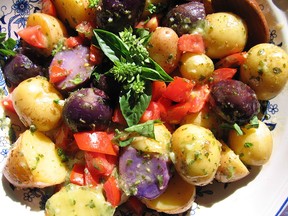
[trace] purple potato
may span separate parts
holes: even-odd
[[[196,1],[192,1],[190,2],[178,5],[169,10],[165,16],[162,21],[162,25],[171,28],[180,36],[184,34],[188,34],[191,33],[198,23],[197,21],[202,20],[204,20],[206,16],[204,4],[200,2]]]
[[[74,132],[89,130],[106,130],[111,122],[113,111],[110,104],[110,99],[105,93],[105,92],[96,88],[84,88],[72,92],[66,100],[64,104],[63,111],[63,117],[64,121],[70,129]]]
[[[21,82],[29,78],[34,77],[38,75],[42,75],[44,70],[42,67],[35,64],[25,55],[21,54],[17,54],[7,63],[3,69],[3,72],[8,86],[11,87],[15,87]]]
[[[141,0],[101,0],[97,9],[96,17],[96,21],[98,28],[104,29],[116,33],[122,30],[126,27],[130,26],[134,27],[135,25],[140,19],[144,9],[145,1]]]
[[[215,105],[215,112],[225,120],[230,123],[237,123],[241,125],[247,123],[255,116],[259,113],[260,109],[260,104],[254,91],[247,85],[240,81],[236,80],[222,80],[212,85],[211,90],[211,99],[212,105]]]
[[[134,195],[139,198],[153,199],[157,197],[163,193],[167,187],[171,176],[169,170],[169,164],[168,159],[164,156],[157,154],[150,154],[137,151],[135,148],[129,146],[123,149],[119,159],[119,174],[122,188],[125,192],[129,194]]]
[[[51,74],[51,65],[56,65],[71,73],[62,81],[55,83],[55,87],[62,92],[64,91],[69,92],[84,86],[89,80],[92,72],[95,67],[89,63],[89,48],[84,46],[79,45],[75,48],[62,51],[56,53],[50,65],[49,74]]]

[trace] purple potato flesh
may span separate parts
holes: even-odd
[[[153,199],[157,197],[163,193],[167,187],[168,183],[170,179],[169,164],[168,159],[163,156],[155,154],[150,154],[137,151],[134,147],[130,147],[125,148],[120,156],[119,163],[119,172],[122,188],[127,194],[134,195],[139,198]]]
[[[69,72],[69,75],[62,81],[55,83],[55,87],[60,91],[70,91],[74,90],[78,88],[88,81],[93,70],[94,66],[92,66],[89,62],[89,48],[84,46],[79,45],[75,48],[62,51],[56,53],[51,63],[49,71],[49,74],[51,74],[50,70],[52,65],[56,65],[64,69]]]

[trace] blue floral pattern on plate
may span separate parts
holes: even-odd
[[[40,0],[12,0],[9,4],[1,5],[0,12],[0,32],[6,32],[8,37],[18,39],[16,31],[24,27],[28,16],[31,13],[40,12],[41,4]],[[52,188],[43,189],[33,188],[28,188],[21,190],[16,189],[13,185],[8,183],[6,179],[2,180],[3,188],[7,190],[7,194],[12,193],[16,193],[13,196],[18,198],[20,203],[31,207],[32,210],[43,210],[45,206],[45,203],[52,193]],[[5,115],[1,107],[0,108],[0,115],[2,115],[0,121],[0,168],[2,167],[9,151],[11,142],[11,132],[16,133],[21,130],[21,125],[11,125],[11,118]],[[271,130],[274,130],[277,124],[272,120],[274,115],[277,115],[281,108],[279,107],[277,103],[269,102],[266,105],[265,114],[262,120],[268,125]],[[213,188],[207,187],[201,187],[197,189],[197,195],[196,200],[199,198],[203,199],[203,197],[212,196],[215,194]],[[279,41],[277,37],[277,30],[271,28],[270,33],[270,42],[279,46],[282,46],[282,41]],[[0,72],[0,85],[1,97],[8,94],[8,91],[5,84],[5,80],[1,70]],[[197,215],[197,211],[200,206],[195,202],[190,210],[182,215]],[[124,215],[128,216],[131,215],[121,208],[115,215],[118,216]],[[229,188],[229,184],[222,184],[217,187],[222,187],[222,190]],[[158,215],[160,214],[153,211],[148,211],[145,215]],[[265,5],[260,3],[261,10],[265,10]]]

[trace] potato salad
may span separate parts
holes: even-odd
[[[273,138],[268,126],[262,121],[266,102],[280,94],[288,80],[288,54],[280,47],[269,42],[267,23],[256,1],[249,1],[255,6],[233,9],[233,1],[224,7],[221,0],[194,0],[190,1],[156,0],[43,0],[41,12],[29,14],[25,28],[18,31],[19,40],[9,50],[1,67],[10,93],[2,102],[5,112],[16,115],[24,128],[11,146],[3,171],[4,177],[17,188],[54,188],[54,193],[47,200],[44,211],[46,216],[76,215],[111,216],[120,208],[124,208],[132,214],[139,215],[148,210],[170,214],[181,214],[190,209],[196,197],[196,189],[215,182],[231,183],[247,177],[251,166],[265,166],[273,152]],[[249,20],[247,14],[257,11],[258,19]],[[256,35],[251,23],[259,26],[260,31]]]

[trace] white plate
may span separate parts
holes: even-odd
[[[219,184],[215,183],[198,189],[196,201],[191,210],[187,215],[194,215],[198,216],[207,215],[252,215],[270,216],[273,215],[288,215],[288,121],[287,108],[288,110],[287,98],[288,86],[277,98],[270,101],[268,108],[268,119],[264,121],[273,127],[274,145],[273,153],[269,163],[258,169],[254,168],[248,177],[238,182],[229,184]],[[47,192],[37,189],[32,189],[18,190],[8,183],[0,171],[1,176],[0,197],[0,214],[20,215],[25,216],[38,215],[44,215],[43,211],[38,210],[43,207],[47,197]],[[40,10],[40,0],[1,0],[0,7],[0,32],[7,32],[10,37],[16,38],[15,31],[24,27],[26,19],[29,14]],[[259,3],[269,23],[270,29],[270,42],[280,46],[287,51],[288,45],[288,28],[287,24],[288,12],[288,0],[258,0]],[[0,107],[0,170],[2,170],[10,145],[9,137],[10,119],[5,117],[2,109]],[[0,87],[6,95],[7,93],[3,76],[0,72]],[[18,125],[11,125],[15,132],[17,132]],[[119,212],[117,215],[127,215]],[[283,213],[286,207],[286,214]]]

